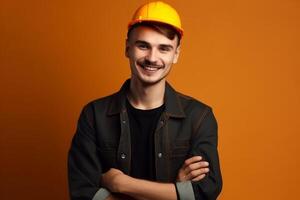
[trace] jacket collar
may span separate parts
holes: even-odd
[[[164,97],[164,101],[166,109],[166,115],[170,117],[181,118],[185,118],[185,115],[182,104],[179,98],[178,94],[171,86],[167,81],[166,85]],[[130,79],[129,79],[125,81],[120,90],[116,94],[112,96],[112,100],[110,102],[108,106],[108,110],[107,114],[109,115],[113,115],[118,114],[122,112],[126,112],[126,95],[130,85]]]

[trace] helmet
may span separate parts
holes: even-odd
[[[182,37],[183,33],[183,30],[181,26],[181,21],[179,16],[177,12],[174,8],[169,5],[165,3],[160,1],[155,1],[157,2],[151,2],[143,5],[137,9],[133,16],[132,20],[129,22],[128,29],[132,26],[143,21],[152,22],[150,21],[162,23],[170,25],[176,29]]]

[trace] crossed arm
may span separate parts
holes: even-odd
[[[163,199],[168,200],[176,200],[177,198],[175,185],[172,183],[161,183],[155,182],[139,179],[133,178],[125,174],[117,169],[112,168],[108,171],[102,175],[101,180],[102,185],[106,188],[113,193],[106,200],[132,199],[143,200],[148,199],[155,200],[159,200]],[[186,160],[183,165],[180,169],[177,176],[177,181],[198,181],[204,178],[206,174],[209,170],[209,162],[203,161],[201,156],[195,156]]]
[[[126,199],[124,195],[129,199],[166,199],[171,198],[176,200],[176,187],[180,199],[194,191],[195,199],[208,200],[215,200],[221,191],[222,187],[222,181],[218,158],[217,145],[217,125],[213,114],[210,109],[200,126],[196,127],[196,132],[191,145],[189,155],[192,156],[201,155],[203,159],[197,159],[193,157],[185,161],[182,167],[178,172],[177,177],[176,186],[172,183],[166,184],[153,182],[132,178],[115,169],[110,170],[104,174],[98,155],[98,150],[96,144],[96,131],[93,125],[93,108],[87,105],[80,116],[76,133],[73,138],[71,147],[68,156],[68,173],[70,196],[72,200],[90,200],[95,197],[101,196],[101,188],[106,188],[113,194],[107,199]],[[202,160],[209,161],[209,173],[203,172],[208,166],[203,166]],[[160,195],[168,194],[168,198]],[[191,186],[192,183],[192,188],[187,186]],[[101,184],[99,184],[101,178]]]

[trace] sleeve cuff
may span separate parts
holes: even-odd
[[[107,189],[103,188],[100,188],[96,193],[93,198],[92,200],[105,200],[110,194],[110,193]]]
[[[195,200],[193,188],[191,182],[192,181],[187,181],[185,182],[176,182],[176,188],[178,192],[179,196],[179,199],[182,200]]]

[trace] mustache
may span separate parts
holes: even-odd
[[[152,62],[146,59],[138,61],[137,60],[137,64],[138,64],[142,66],[145,66],[153,68],[163,68],[164,66],[165,65],[160,65],[155,62]]]

